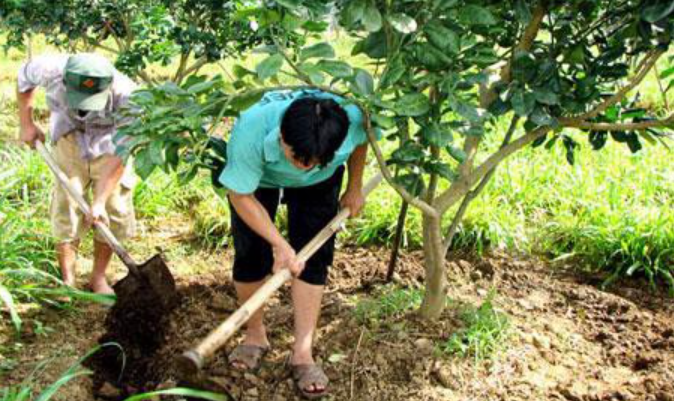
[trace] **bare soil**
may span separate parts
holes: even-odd
[[[457,307],[449,307],[438,323],[422,323],[413,313],[373,325],[360,325],[353,312],[358,298],[366,297],[385,274],[388,252],[382,249],[339,249],[325,301],[315,350],[331,379],[331,400],[528,400],[607,401],[627,400],[674,401],[674,302],[639,285],[621,285],[609,293],[597,289],[598,280],[535,260],[497,254],[473,260],[453,254],[448,261],[451,300],[478,305],[490,289],[496,289],[496,307],[510,317],[513,331],[509,341],[495,358],[481,362],[439,354],[437,346],[461,326]],[[177,275],[180,304],[168,317],[158,346],[137,348],[143,357],[127,365],[128,373],[121,389],[94,379],[81,379],[66,386],[56,399],[74,401],[95,399],[93,390],[108,399],[123,398],[125,392],[184,384],[175,372],[174,357],[198,341],[237,308],[228,268],[223,267],[197,275]],[[23,346],[5,354],[19,362],[14,369],[0,378],[3,384],[15,384],[25,378],[41,360],[53,358],[39,378],[41,384],[51,383],[78,357],[85,354],[105,334],[107,340],[115,340],[105,328],[106,308],[83,304],[79,310],[66,313],[42,309],[31,317],[54,330],[46,336],[27,332]],[[227,367],[226,356],[239,339],[233,340],[211,362],[202,376],[190,384],[231,394],[234,400],[298,400],[289,373],[288,360],[292,339],[292,312],[286,287],[268,305],[268,323],[272,348],[259,372],[243,374]],[[419,286],[424,278],[420,253],[402,255],[395,281],[403,286]],[[206,256],[222,265],[229,255],[225,252]],[[116,368],[110,365],[107,374]]]

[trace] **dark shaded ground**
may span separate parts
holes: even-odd
[[[496,289],[496,306],[511,317],[513,334],[509,343],[495,359],[481,362],[439,355],[437,346],[457,330],[460,324],[456,307],[450,307],[439,322],[431,325],[420,322],[412,314],[366,326],[360,325],[353,314],[357,298],[367,295],[370,282],[385,275],[387,251],[343,249],[338,252],[326,298],[316,348],[331,380],[332,400],[542,400],[597,401],[630,400],[668,401],[674,399],[674,306],[671,299],[634,287],[619,287],[613,293],[600,291],[593,285],[596,280],[551,267],[535,260],[518,260],[506,255],[495,255],[470,262],[455,255],[448,264],[450,279],[450,298],[463,303],[479,304],[491,288]],[[235,310],[236,306],[227,271],[193,277],[178,277],[182,301],[170,318],[164,340],[143,372],[138,371],[134,377],[149,387],[174,385],[178,380],[173,365],[174,356],[191,346]],[[287,364],[291,342],[292,316],[288,290],[284,289],[269,305],[268,321],[273,348],[258,374],[242,374],[227,368],[226,354],[236,344],[235,339],[215,357],[198,384],[229,393],[237,400],[296,400]],[[102,331],[103,310],[70,316],[54,324],[56,330],[47,341],[38,338],[19,355],[20,365],[3,380],[12,383],[23,378],[39,357],[56,353],[59,343],[74,338],[74,348],[83,355]],[[408,286],[421,284],[423,272],[419,253],[402,256],[397,282]],[[91,381],[81,381],[66,388],[62,400],[92,400]],[[105,385],[104,394],[113,395],[113,387]]]

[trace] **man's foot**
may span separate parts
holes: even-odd
[[[245,371],[256,371],[260,366],[264,355],[269,351],[270,347],[250,344],[239,344],[230,354],[228,358],[230,365],[238,370]]]
[[[102,279],[104,280],[93,280],[89,282],[88,287],[91,291],[97,294],[110,295],[114,294],[114,290],[110,286],[107,281],[108,280]]]
[[[328,393],[327,387],[329,380],[320,366],[314,363],[309,364],[304,364],[292,365],[292,373],[295,384],[298,390],[303,397],[310,399],[317,399],[326,396]]]

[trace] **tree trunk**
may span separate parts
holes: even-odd
[[[425,258],[424,262],[426,274],[426,289],[423,302],[420,309],[420,315],[426,319],[433,320],[439,318],[446,304],[446,289],[447,285],[444,259],[444,250],[441,231],[440,219],[431,217],[425,215],[423,218],[424,254]]]

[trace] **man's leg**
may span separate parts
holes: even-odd
[[[76,274],[77,254],[79,243],[79,241],[68,241],[57,244],[56,247],[57,259],[59,264],[63,282],[66,286],[74,287],[76,283]]]
[[[294,309],[295,339],[291,363],[293,365],[310,364],[314,363],[312,352],[313,340],[320,313],[322,297],[324,286],[310,284],[298,279],[294,279],[292,285],[292,296]]]
[[[93,292],[101,294],[113,294],[114,292],[107,281],[105,273],[111,259],[113,253],[112,248],[107,244],[94,239],[94,256],[93,269],[89,283],[90,286]]]

